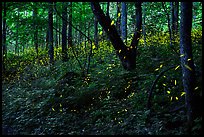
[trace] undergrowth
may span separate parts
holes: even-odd
[[[138,47],[138,55],[136,61],[136,70],[131,72],[125,71],[122,67],[118,58],[115,53],[113,48],[110,43],[106,41],[100,42],[98,48],[94,47],[90,63],[89,74],[83,76],[81,71],[86,71],[88,63],[88,57],[90,54],[90,44],[85,45],[83,44],[73,47],[76,52],[76,57],[73,53],[71,48],[68,49],[68,62],[61,62],[61,47],[55,48],[55,61],[53,65],[49,65],[49,59],[46,49],[39,48],[39,54],[37,59],[34,48],[27,49],[24,54],[18,56],[12,53],[8,53],[6,62],[6,69],[3,73],[2,112],[3,126],[12,128],[8,134],[61,134],[80,135],[78,134],[117,135],[125,134],[132,135],[136,135],[140,134],[145,135],[169,135],[176,134],[181,135],[186,134],[185,129],[185,124],[186,118],[184,109],[174,113],[167,113],[176,107],[184,104],[184,94],[182,84],[180,62],[180,57],[175,54],[169,46],[169,35],[164,33],[149,37],[145,46],[142,38]],[[202,94],[201,83],[202,79],[201,60],[202,53],[201,52],[201,32],[192,32],[193,52],[197,78],[196,85],[197,91]],[[152,105],[152,110],[147,110],[146,105],[149,91],[153,82],[158,74],[174,64],[175,68],[167,72],[159,79],[153,92]],[[193,128],[193,134],[201,134],[201,117],[195,118],[195,125]],[[179,43],[177,39],[174,46],[179,51]],[[80,68],[79,62],[75,59],[77,58],[84,67]]]

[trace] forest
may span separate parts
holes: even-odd
[[[1,2],[2,28],[1,65],[2,71],[2,135],[202,135],[202,57],[202,2],[145,2],[138,1],[134,2]]]

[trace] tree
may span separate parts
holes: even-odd
[[[143,14],[143,17],[142,30],[143,35],[144,39],[144,44],[146,47],[146,28],[145,30],[146,26],[145,20],[146,18],[146,10],[145,5],[146,7],[145,2],[143,2],[143,7],[142,5],[143,11],[142,10]]]
[[[127,43],[127,9],[126,2],[122,2],[122,6],[121,19],[121,32],[122,40],[125,41],[126,45]]]
[[[109,12],[110,2],[107,2],[107,11],[106,15],[109,15]]]
[[[192,19],[192,2],[181,2],[181,11],[180,30],[180,54],[183,55],[181,58],[182,76],[184,90],[186,94],[185,99],[185,103],[187,111],[187,115],[188,131],[190,132],[193,122],[193,114],[194,108],[193,99],[195,79],[195,73],[193,57],[192,52],[191,37]]]
[[[34,31],[34,38],[33,36],[34,40],[34,43],[37,55],[37,60],[38,58],[38,31],[37,18],[37,9],[38,8],[34,7],[33,12],[33,19],[34,23],[33,21]]]
[[[121,22],[121,11],[120,13],[121,3],[119,2],[117,2],[117,16],[116,27],[118,31],[118,34],[121,35],[121,30],[120,26]]]
[[[70,2],[69,9],[69,24],[70,22],[68,32],[68,46],[71,47],[72,47],[72,26],[70,24],[73,23],[72,22],[72,2]]]
[[[98,49],[98,21],[96,17],[94,19],[94,43],[97,49]]]
[[[49,32],[48,35],[49,33],[48,38],[49,36],[48,40],[49,50],[48,52],[50,60],[50,64],[52,64],[54,61],[54,55],[53,40],[53,3],[51,2],[49,2],[50,6],[49,4],[48,20],[49,21],[48,26],[48,30]]]
[[[63,62],[67,61],[67,20],[66,22],[67,18],[67,4],[65,1],[63,4],[63,9],[62,16],[65,20],[62,21],[62,61],[65,61]]]
[[[114,24],[112,24],[112,22],[109,16],[105,16],[104,12],[102,11],[98,2],[91,2],[91,7],[94,14],[97,18],[100,24],[104,30],[107,34],[112,44],[116,51],[116,53],[121,61],[124,68],[124,69],[129,70],[134,70],[136,67],[136,47],[137,47],[141,32],[142,16],[141,6],[141,2],[137,2],[136,4],[137,10],[136,8],[137,15],[136,20],[137,18],[137,27],[133,37],[133,39],[130,45],[130,47],[127,47],[122,40],[119,35]]]
[[[171,22],[172,20],[171,25],[172,32],[173,38],[175,35],[176,33],[177,35],[178,31],[178,17],[179,7],[179,3],[177,2],[171,2],[171,18],[172,18]]]
[[[5,61],[7,53],[6,38],[6,2],[4,2],[3,5],[3,10],[4,8],[3,13],[4,11],[3,18],[3,28],[2,41],[3,49],[3,53],[2,56],[3,54],[2,59],[2,69],[4,72],[5,68],[4,61]]]

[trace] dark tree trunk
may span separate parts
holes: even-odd
[[[69,25],[68,34],[68,46],[71,47],[72,47],[72,27],[73,26]],[[68,7],[70,7],[69,14],[69,22],[71,25],[72,21],[72,2],[70,2],[70,6]]]
[[[179,11],[179,2],[175,2],[174,5],[174,20],[173,27],[174,25],[173,29],[174,28],[173,30],[175,30],[175,34],[178,34],[178,19],[179,15],[178,17]]]
[[[171,29],[173,40],[175,36],[178,32],[178,2],[171,2]]]
[[[143,35],[144,39],[144,44],[146,47],[146,26],[145,22],[146,16],[146,10],[145,5],[146,7],[145,2],[143,2],[143,17],[142,30]]]
[[[96,17],[94,19],[94,42],[97,49],[98,49],[98,21]]]
[[[108,16],[109,14],[109,10],[110,2],[107,2],[107,11],[106,15]]]
[[[122,10],[121,14],[122,12],[121,19],[121,35],[122,33],[121,37],[122,35],[122,40],[125,41],[126,45],[127,43],[127,9],[126,2],[122,2]]]
[[[117,18],[116,27],[118,31],[118,34],[121,35],[121,27],[120,29],[121,21],[121,11],[120,13],[121,3],[119,2],[117,2]]]
[[[63,4],[63,8],[62,17],[65,19],[63,20],[62,21],[62,61],[65,61],[63,62],[67,61],[67,20],[66,22],[67,18],[67,4],[65,1]]]
[[[6,38],[6,2],[4,2],[3,7],[4,8],[3,13],[4,11],[3,18],[3,29],[2,40],[3,52],[2,56],[3,54],[2,59],[2,69],[4,72],[5,68],[5,64],[4,63],[6,62],[4,62],[6,58],[7,54]]]
[[[193,121],[193,100],[195,76],[195,71],[194,67],[192,51],[191,38],[192,19],[192,2],[181,2],[181,11],[180,30],[180,54],[185,56],[182,56],[181,58],[181,62],[183,78],[183,84],[184,90],[186,94],[185,99],[185,103],[187,111],[187,115],[188,131],[190,132],[192,127]]]
[[[19,29],[19,8],[17,12],[18,12],[18,17],[16,27],[16,41],[15,50],[15,54],[18,54],[19,56],[19,44],[18,39],[19,33],[18,35]]]
[[[52,64],[54,61],[54,55],[53,40],[53,3],[51,2],[49,2],[50,6],[49,4],[49,11],[48,16],[49,24],[48,29],[49,27],[48,31],[49,29],[49,37],[48,41],[50,42],[48,42],[49,48],[49,52],[48,52],[50,60],[50,64]]]
[[[38,27],[37,22],[37,9],[38,8],[34,7],[33,12],[33,18],[34,24],[33,22],[34,28],[34,42],[35,48],[37,55],[37,60],[38,58],[38,29],[37,25]]]
[[[101,8],[98,2],[91,2],[91,7],[94,14],[97,18],[100,24],[104,30],[107,34],[115,49],[118,56],[121,61],[124,68],[124,69],[128,70],[132,70],[135,69],[136,65],[136,47],[138,43],[140,35],[140,31],[136,31],[134,34],[134,35],[130,48],[125,45],[119,35],[115,26],[116,25],[111,25],[111,20],[109,16],[105,16],[105,15],[101,9]],[[139,11],[137,15],[137,19],[142,19],[141,8],[141,2],[138,2],[137,7],[137,11]],[[137,20],[137,27],[139,27],[137,30],[140,30],[141,28],[141,20]],[[139,25],[140,23],[140,26]]]
[[[56,21],[55,28],[56,26],[55,37],[55,45],[57,49],[58,47],[58,30],[57,32],[58,26],[58,20],[57,16],[58,18],[57,13],[55,10],[55,17]],[[56,2],[54,3],[55,5],[54,6],[56,7]],[[56,56],[57,56],[57,55],[56,54]]]
[[[49,40],[49,27],[46,32],[46,39],[45,37],[46,42],[45,40],[46,46],[45,44],[46,48],[45,46],[46,50],[48,50]]]

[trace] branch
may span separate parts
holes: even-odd
[[[152,85],[148,95],[147,108],[150,109],[151,105],[151,101],[152,95],[154,88],[155,87],[157,82],[162,75],[169,70],[170,70],[176,67],[177,66],[172,66],[164,70],[157,76]]]

